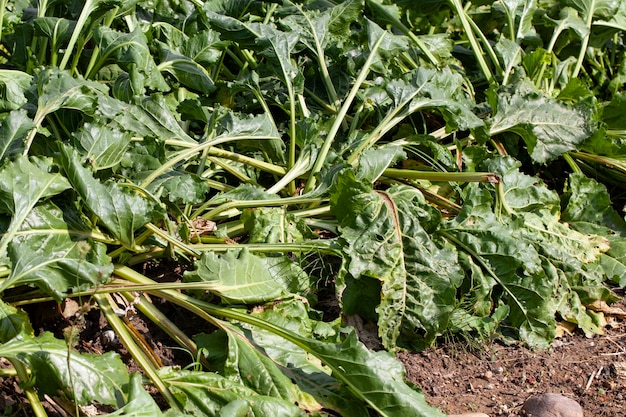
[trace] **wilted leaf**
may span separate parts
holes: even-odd
[[[36,337],[17,337],[0,346],[0,356],[21,361],[29,368],[33,376],[32,381],[42,394],[58,395],[59,388],[66,395],[82,405],[95,401],[105,404],[116,405],[118,398],[123,392],[124,386],[130,381],[126,367],[117,354],[113,352],[109,352],[102,354],[80,354],[68,348],[65,341],[54,338],[51,333],[46,332]]]
[[[340,224],[341,237],[346,247],[348,272],[356,279],[355,285],[359,285],[358,280],[361,275],[369,276],[382,282],[381,304],[377,307],[379,331],[385,345],[390,348],[400,341],[422,347],[430,345],[445,328],[454,304],[456,290],[462,279],[462,273],[457,263],[455,252],[436,247],[426,231],[435,229],[440,219],[440,214],[425,204],[424,198],[417,190],[407,187],[394,187],[386,192],[375,192],[370,187],[355,181],[354,174],[347,172],[340,176],[335,190],[331,195],[331,204]]]

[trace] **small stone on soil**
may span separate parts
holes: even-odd
[[[537,417],[583,417],[583,411],[581,406],[576,401],[559,394],[547,393],[530,397],[524,404],[522,407],[522,416]]]

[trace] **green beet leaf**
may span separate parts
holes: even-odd
[[[261,207],[253,209],[245,209],[242,214],[241,219],[244,224],[245,229],[249,234],[249,243],[291,243],[302,242],[305,236],[310,237],[314,236],[313,234],[304,222],[288,212],[282,207]]]
[[[207,310],[219,315],[225,315],[240,322],[250,324],[269,331],[294,344],[315,358],[330,370],[330,374],[358,400],[365,404],[383,417],[397,417],[410,415],[420,417],[435,417],[444,416],[439,411],[427,405],[424,396],[407,385],[404,381],[404,369],[401,363],[386,351],[371,352],[358,340],[354,332],[350,332],[340,343],[326,342],[302,336],[291,330],[276,325],[271,322],[252,315],[228,309],[224,309],[204,303],[197,303]]]
[[[287,403],[276,398],[264,396],[258,396],[247,399],[238,399],[230,403],[220,410],[220,417],[238,417],[243,415],[253,417],[263,417],[269,415],[279,417],[303,417],[307,416],[304,412],[294,405]]]
[[[622,287],[626,287],[626,223],[613,207],[610,197],[605,187],[594,180],[581,174],[570,174],[569,189],[563,198],[566,205],[562,215],[563,221],[567,222],[574,228],[583,233],[592,233],[607,237],[610,246],[609,250],[601,256],[600,262],[607,277]]]
[[[345,385],[340,384],[335,378],[330,375],[331,371],[321,363],[318,359],[299,346],[288,340],[269,331],[252,327],[245,332],[247,337],[281,367],[282,372],[295,382],[300,391],[298,402],[299,406],[311,413],[315,411],[332,410],[345,417],[354,417],[366,415],[367,409],[364,404],[348,391]],[[257,309],[253,314],[269,322],[297,333],[300,337],[315,338],[332,342],[340,336],[335,324],[322,322],[309,316],[315,315],[301,299],[292,299],[266,306],[262,309]]]
[[[122,159],[125,151],[131,139],[131,135],[129,131],[124,131],[114,124],[109,124],[103,125],[95,123],[86,123],[73,135],[73,139],[79,149],[81,148],[88,156],[89,162],[95,171],[115,167]]]
[[[343,383],[351,392],[355,396],[366,403],[382,417],[403,417],[409,415],[419,417],[439,417],[444,415],[436,409],[428,406],[423,395],[414,390],[404,382],[404,369],[401,363],[385,351],[372,352],[359,342],[354,332],[350,333],[342,344],[323,343],[319,341],[303,339],[297,344],[301,346],[306,345],[306,350],[321,360],[323,364],[331,368],[333,376]]]
[[[178,171],[169,171],[150,183],[147,189],[155,195],[165,195],[170,202],[178,204],[199,204],[204,202],[210,189],[207,183],[196,175],[191,173]]]
[[[20,156],[0,168],[0,211],[12,215],[10,223],[0,242],[0,256],[4,256],[6,249],[25,219],[36,204],[41,200],[60,193],[70,187],[68,181],[60,173],[50,173],[51,167],[49,161],[36,159],[30,160],[26,157]],[[7,280],[0,285],[0,291],[7,288]]]
[[[291,380],[285,375],[274,361],[254,345],[240,332],[234,330],[227,332],[228,338],[228,347],[227,356],[224,366],[224,376],[229,379],[252,389],[258,394],[283,399],[292,404],[296,402],[297,396],[297,389]]]
[[[170,74],[174,77],[183,85],[193,90],[206,94],[215,90],[215,85],[206,69],[189,57],[180,54],[167,49],[167,45],[159,44],[161,62],[158,67],[160,71]]]
[[[160,216],[155,203],[131,191],[126,190],[117,184],[113,183],[104,184],[95,179],[90,171],[83,167],[79,159],[78,152],[62,144],[60,156],[61,163],[74,189],[93,213],[97,215],[100,220],[114,237],[130,248],[134,245],[134,232],[149,222]]]
[[[10,158],[22,153],[24,146],[24,139],[27,135],[35,126],[32,120],[27,116],[27,112],[24,110],[14,110],[4,117],[0,123],[0,161],[4,158]]]
[[[553,160],[565,152],[578,149],[584,141],[592,135],[594,129],[590,114],[583,107],[570,107],[545,95],[531,84],[525,81],[520,81],[509,86],[500,88],[497,92],[491,90],[490,101],[494,113],[488,133],[493,136],[507,132],[515,133],[523,139],[534,162],[545,163]]]
[[[128,400],[124,405],[112,413],[106,414],[106,416],[147,417],[161,417],[164,415],[155,400],[146,390],[142,384],[142,379],[141,375],[137,373],[130,374],[130,381],[128,387]],[[176,416],[181,416],[183,415],[177,412]]]
[[[5,343],[19,335],[22,337],[34,336],[34,332],[28,314],[22,310],[7,304],[0,300],[0,343]]]
[[[217,254],[213,252],[204,253],[202,257],[196,264],[196,270],[185,272],[184,279],[188,282],[206,282],[207,290],[219,296],[223,302],[231,304],[257,304],[287,297],[292,288],[299,288],[302,281],[307,280],[306,273],[298,267],[288,257],[264,257],[253,254],[246,249],[228,251],[223,254]]]
[[[254,397],[258,395],[254,390],[216,373],[185,370],[181,370],[165,367],[159,370],[159,375],[181,404],[186,412],[196,416],[219,416],[219,411],[229,403],[238,399]]]
[[[99,106],[99,99],[108,93],[108,89],[103,84],[78,78],[73,78],[66,72],[51,68],[46,68],[36,73],[35,78],[35,85],[37,97],[37,110],[34,118],[35,124],[39,126],[47,115],[63,108],[76,110],[92,116],[97,110]]]
[[[94,32],[94,39],[99,45],[101,49],[98,61],[95,66],[96,69],[100,69],[105,65],[111,63],[117,64],[131,75],[131,81],[137,85],[136,91],[144,88],[144,86],[150,88],[160,91],[167,91],[169,87],[159,70],[149,50],[146,37],[142,30],[138,28],[130,33],[120,32],[100,25]]]
[[[69,349],[65,341],[54,338],[51,333],[46,332],[36,337],[16,337],[0,346],[0,356],[21,361],[29,368],[33,376],[32,381],[42,394],[58,395],[59,390],[80,405],[84,405],[94,401],[111,405],[117,405],[119,395],[123,396],[125,386],[129,381],[129,376],[124,364],[116,353],[110,352],[102,354],[80,354]]]
[[[12,265],[11,272],[2,284],[2,288],[21,285],[35,285],[59,301],[69,289],[82,290],[99,285],[108,279],[113,269],[110,259],[106,254],[106,245],[88,238],[91,234],[87,226],[83,224],[69,208],[64,212],[50,202],[38,206],[27,216],[8,247],[8,255]]]
[[[436,246],[425,229],[432,231],[440,220],[440,214],[428,206],[420,192],[411,187],[393,187],[386,192],[374,192],[371,187],[356,181],[353,173],[346,171],[338,180],[335,190],[331,195],[331,206],[340,223],[341,240],[345,246],[347,270],[356,280],[354,285],[359,285],[359,277],[363,275],[379,280],[382,284],[380,304],[377,308],[379,331],[385,346],[392,348],[401,339],[404,343],[422,347],[430,345],[445,329],[454,305],[456,288],[460,285],[463,276],[454,253]]]
[[[0,70],[0,111],[18,110],[23,105],[27,102],[25,91],[31,83],[32,79],[32,76],[26,73],[19,71],[2,69],[4,70]]]
[[[498,288],[499,299],[510,308],[509,319],[514,329],[520,332],[518,336],[531,345],[547,347],[554,337],[556,323],[554,318],[555,306],[552,301],[553,285],[545,278],[540,255],[533,245],[520,237],[515,227],[501,223],[493,212],[493,200],[490,193],[473,186],[467,192],[464,207],[455,219],[444,223],[439,233],[471,258],[489,278],[489,282],[495,282]]]

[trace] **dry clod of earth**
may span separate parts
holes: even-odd
[[[529,398],[524,404],[522,408],[522,416],[535,417],[583,417],[583,409],[577,402],[563,395],[551,393],[546,393],[544,394],[536,395]]]

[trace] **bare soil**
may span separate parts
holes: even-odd
[[[533,394],[548,393],[562,394],[577,401],[583,408],[585,417],[624,416],[626,409],[626,323],[623,318],[609,316],[605,334],[588,338],[576,331],[558,338],[550,349],[542,351],[532,351],[520,345],[506,346],[499,343],[489,343],[481,346],[465,343],[449,343],[418,353],[400,352],[399,357],[407,369],[407,378],[422,389],[429,403],[447,414],[458,414],[471,412],[482,413],[492,416],[516,416],[525,400]],[[626,302],[623,300],[612,306],[626,309]]]

